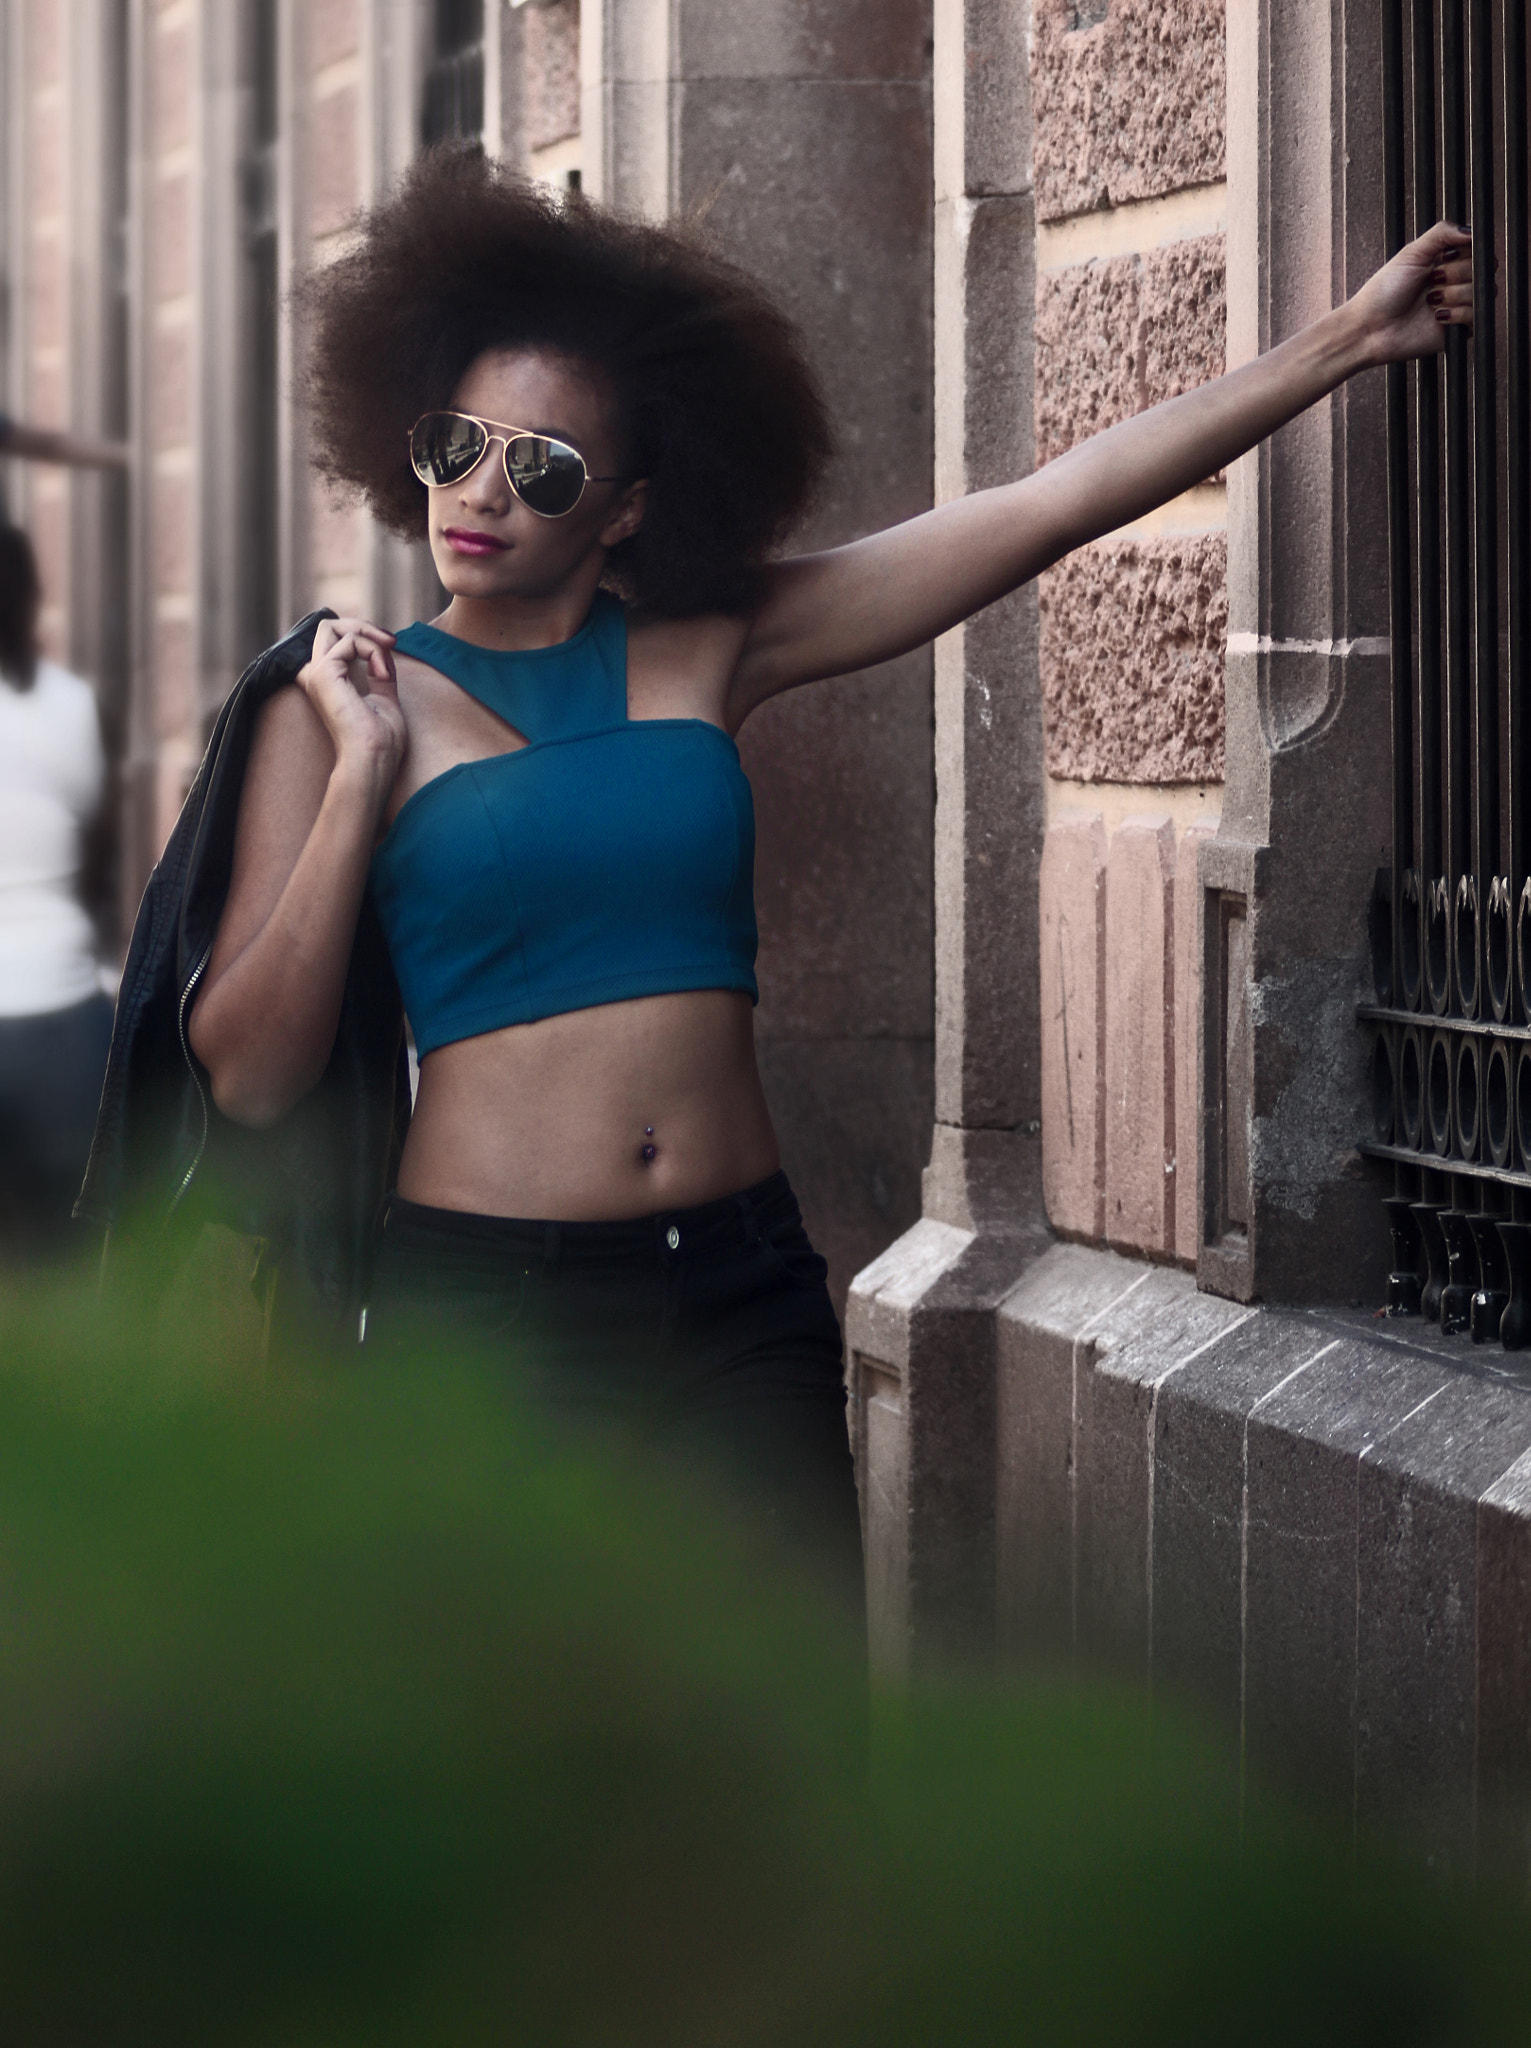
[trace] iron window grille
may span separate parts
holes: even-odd
[[[1388,1311],[1421,1315],[1516,1350],[1531,1341],[1531,706],[1527,696],[1531,633],[1531,445],[1528,441],[1527,32],[1525,0],[1383,0],[1385,233],[1389,255],[1439,217],[1473,224],[1475,253],[1473,333],[1449,328],[1444,356],[1387,369],[1393,857],[1372,909],[1376,1001],[1360,1011],[1371,1032],[1371,1133],[1361,1150],[1392,1165],[1393,1190],[1385,1199],[1394,1252]]]

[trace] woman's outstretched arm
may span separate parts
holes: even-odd
[[[1471,253],[1465,231],[1438,223],[1373,276],[1352,299],[1255,361],[1101,432],[1019,482],[972,494],[848,546],[776,565],[746,640],[731,694],[732,726],[762,701],[796,684],[870,666],[921,644],[1034,577],[1065,554],[1163,503],[1223,468],[1363,368],[1441,350],[1447,325],[1471,325]]]

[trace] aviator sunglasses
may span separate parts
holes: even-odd
[[[570,513],[578,503],[588,482],[629,482],[623,477],[591,477],[581,454],[567,442],[453,411],[431,411],[422,416],[410,431],[410,460],[415,473],[427,486],[458,484],[474,470],[495,440],[502,444],[504,472],[512,492],[534,513],[551,519]]]

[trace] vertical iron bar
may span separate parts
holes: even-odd
[[[1490,0],[1468,0],[1470,212],[1479,257],[1474,266],[1474,317],[1471,344],[1473,427],[1473,652],[1475,695],[1477,881],[1482,964],[1488,984],[1489,1005],[1502,1015],[1495,991],[1496,973],[1490,970],[1501,925],[1500,764],[1497,412],[1494,253],[1495,231],[1492,39]],[[1513,933],[1510,929],[1511,972],[1505,977],[1505,994],[1513,977]],[[1513,920],[1513,904],[1502,905],[1504,923]]]
[[[1460,329],[1448,328],[1445,335],[1446,383],[1444,465],[1445,476],[1447,844],[1455,1005],[1462,1014],[1476,1014],[1479,976],[1475,926],[1472,831],[1473,793],[1470,754],[1470,449],[1468,344]],[[1462,0],[1444,0],[1441,9],[1441,127],[1444,218],[1461,223],[1467,210]]]
[[[1415,364],[1417,535],[1417,677],[1420,768],[1420,855],[1425,981],[1432,1009],[1439,1014],[1446,1006],[1449,989],[1449,934],[1438,930],[1433,896],[1445,872],[1441,762],[1444,709],[1442,688],[1440,598],[1441,564],[1439,447],[1440,443],[1440,359],[1428,355]],[[1413,232],[1417,237],[1437,216],[1437,177],[1434,7],[1431,0],[1412,0],[1413,142]]]
[[[1508,636],[1507,663],[1511,901],[1518,905],[1531,861],[1527,807],[1531,800],[1531,707],[1527,706],[1531,657],[1531,308],[1528,204],[1527,33],[1525,0],[1507,0],[1504,10],[1502,52],[1505,179],[1504,291],[1507,341],[1505,372],[1507,441]]]
[[[1417,994],[1405,972],[1403,876],[1414,863],[1413,810],[1414,765],[1411,643],[1410,528],[1408,496],[1407,371],[1403,363],[1391,363],[1386,372],[1387,468],[1390,592],[1389,615],[1392,719],[1391,1002],[1400,1006],[1412,1002]],[[1385,255],[1390,259],[1406,242],[1402,22],[1403,0],[1384,0],[1382,24]]]

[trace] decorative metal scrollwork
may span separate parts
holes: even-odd
[[[1384,225],[1390,252],[1439,218],[1474,223],[1474,328],[1447,330],[1445,356],[1387,370],[1393,848],[1372,912],[1373,954],[1385,926],[1388,958],[1375,960],[1377,1001],[1360,1012],[1375,1036],[1369,1063],[1370,1127],[1360,1149],[1389,1165],[1392,1184],[1383,1199],[1393,1246],[1388,1312],[1421,1315],[1513,1350],[1531,1345],[1531,285],[1528,240],[1528,31],[1524,0],[1383,0]]]

